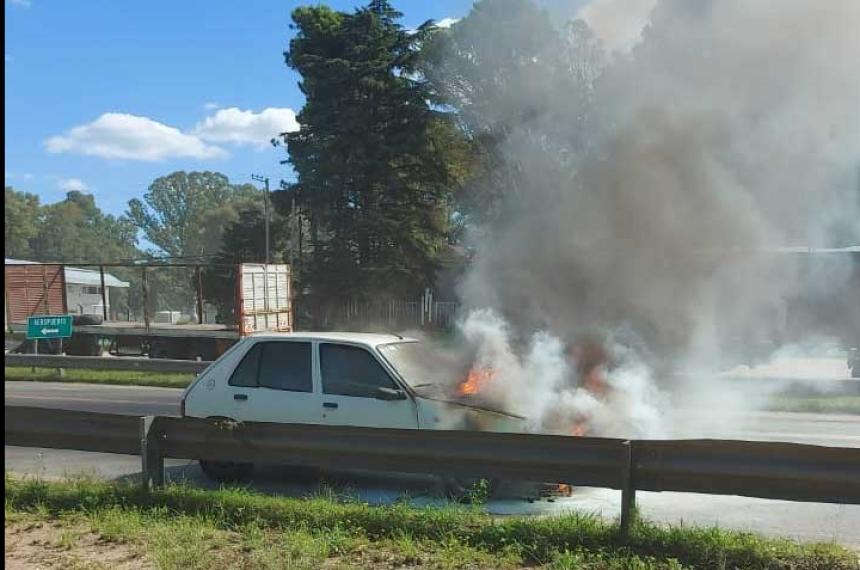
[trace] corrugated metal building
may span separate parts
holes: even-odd
[[[29,261],[5,258],[5,316],[7,330],[9,322],[24,322],[27,316],[34,314],[88,314],[103,315],[101,288],[101,277],[99,271],[73,267],[62,267],[58,265],[44,265]],[[110,309],[110,288],[128,288],[129,284],[108,273],[104,273],[105,286],[108,290],[106,297]]]

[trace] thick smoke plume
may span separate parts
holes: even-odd
[[[459,325],[467,343],[478,348],[473,364],[476,370],[491,369],[495,375],[481,387],[481,397],[498,405],[502,408],[522,415],[528,419],[530,430],[571,436],[575,426],[583,422],[588,423],[588,431],[582,434],[623,437],[656,437],[664,434],[660,409],[662,405],[661,396],[651,381],[650,374],[630,352],[612,339],[606,339],[610,350],[615,353],[617,362],[612,370],[600,370],[612,389],[606,397],[597,397],[578,383],[565,345],[560,339],[542,331],[536,332],[520,350],[515,346],[516,342],[508,325],[499,315],[489,310],[474,310]]]
[[[748,346],[794,333],[787,326],[787,305],[795,299],[827,300],[852,277],[852,256],[839,257],[820,275],[803,273],[792,256],[772,252],[784,246],[833,247],[860,244],[860,2],[853,0],[663,0],[656,2],[635,47],[601,56],[599,39],[589,36],[583,24],[553,23],[560,34],[577,32],[564,51],[536,53],[523,80],[479,76],[499,72],[491,49],[503,54],[517,38],[542,34],[534,18],[523,18],[518,36],[499,34],[512,28],[472,17],[452,27],[459,46],[471,46],[467,57],[453,52],[446,68],[453,74],[468,64],[470,81],[492,86],[471,101],[459,90],[465,122],[502,134],[497,151],[511,180],[501,187],[503,205],[497,218],[482,224],[475,234],[475,261],[460,287],[466,307],[495,310],[466,316],[461,329],[506,376],[496,389],[512,391],[498,396],[539,419],[566,401],[579,410],[596,404],[575,390],[559,390],[566,372],[560,346],[584,331],[611,337],[614,330],[630,330],[647,352],[624,340],[614,346],[627,363],[609,376],[639,389],[626,392],[643,406],[630,405],[638,431],[658,432],[649,369],[663,380],[668,370],[693,367],[712,371],[733,362]],[[849,327],[860,327],[860,302],[840,307]],[[596,2],[623,7],[625,2]]]

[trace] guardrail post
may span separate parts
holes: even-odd
[[[141,416],[140,427],[142,482],[147,487],[160,486],[164,484],[164,459],[161,453],[158,435],[156,430],[152,429],[155,416]]]
[[[633,446],[631,441],[624,441],[622,445],[624,446],[624,464],[622,474],[622,487],[620,533],[620,540],[625,543],[629,540],[630,528],[635,516],[635,483],[633,475],[634,465]]]

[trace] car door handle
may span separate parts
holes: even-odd
[[[234,400],[239,400],[244,401],[248,400],[248,398],[247,394],[234,394],[233,396]]]
[[[334,409],[338,408],[338,404],[333,402],[324,402],[322,407]]]

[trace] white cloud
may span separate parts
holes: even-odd
[[[30,8],[32,5],[31,0],[7,0],[8,3],[19,6],[27,8]]]
[[[649,22],[651,12],[658,0],[593,0],[580,9],[577,16],[585,20],[609,52],[628,52],[640,41],[642,32]]]
[[[204,104],[204,109],[208,111],[212,111],[220,108],[221,106],[219,103],[215,102],[208,102]]]
[[[207,159],[223,157],[228,155],[223,149],[207,144],[196,135],[183,133],[178,129],[158,122],[146,117],[122,113],[104,113],[93,122],[72,128],[64,134],[49,138],[45,143],[47,151],[53,153],[75,153],[105,158],[147,161],[155,161],[172,158],[188,158]]]
[[[60,189],[66,192],[75,191],[83,192],[89,189],[88,185],[81,180],[77,178],[71,178],[67,179],[63,179],[59,181],[58,185]]]
[[[11,171],[6,170],[4,173],[4,179],[16,179],[31,180],[35,177],[33,174],[28,172],[22,174]]]
[[[240,145],[250,145],[262,148],[269,144],[272,138],[283,132],[291,132],[299,129],[295,113],[291,108],[267,108],[257,113],[253,111],[231,107],[218,110],[214,115],[207,117],[196,126],[193,133],[201,139],[212,142],[232,143]]]

